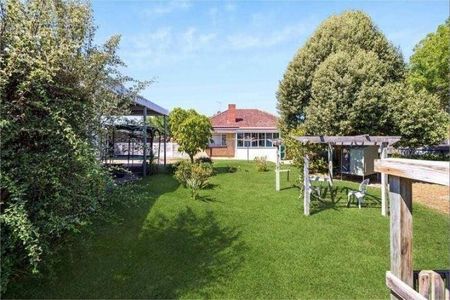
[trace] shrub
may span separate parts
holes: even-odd
[[[310,162],[309,169],[310,173],[327,173],[328,171],[328,164],[326,160],[322,157],[318,156],[316,156],[312,158]]]
[[[266,157],[255,157],[255,161],[257,170],[259,172],[264,172],[269,170]]]
[[[207,156],[201,156],[203,157],[199,157],[196,159],[195,160],[196,163],[207,163],[212,164],[213,162],[211,158]]]
[[[176,179],[185,187],[187,186],[187,180],[191,177],[191,173],[192,165],[189,161],[184,160],[179,162],[178,162],[173,166],[177,169],[176,170],[174,174]]]
[[[191,163],[188,161],[183,161],[179,163],[179,164],[175,173],[175,178],[185,187],[189,188],[191,191],[192,198],[195,199],[197,198],[199,190],[205,188],[208,184],[208,180],[213,174],[213,169],[211,163]]]

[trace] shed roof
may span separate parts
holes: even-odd
[[[298,136],[293,138],[302,143],[314,143],[316,144],[323,143],[327,144],[344,145],[362,146],[379,145],[384,144],[391,145],[397,142],[401,139],[401,136],[378,136],[360,135],[355,136]]]

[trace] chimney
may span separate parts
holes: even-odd
[[[236,121],[236,104],[228,104],[227,121],[227,123],[235,123]]]

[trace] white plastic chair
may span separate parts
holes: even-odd
[[[369,179],[366,179],[361,182],[361,183],[358,190],[353,190],[349,191],[348,196],[348,200],[347,207],[349,207],[352,197],[356,198],[357,199],[359,210],[361,207],[361,203],[363,203],[367,191],[367,187],[369,183]]]

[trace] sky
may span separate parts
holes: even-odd
[[[346,10],[361,10],[369,14],[373,21],[391,42],[398,47],[407,62],[415,45],[429,33],[435,31],[438,25],[443,23],[449,14],[449,1],[272,1],[201,1],[197,0],[159,1],[92,0],[95,23],[98,27],[95,40],[100,44],[113,35],[122,35],[118,54],[127,66],[122,72],[136,79],[154,81],[141,94],[146,98],[167,109],[178,107],[195,109],[208,116],[227,109],[228,103],[234,103],[239,108],[256,108],[276,114],[276,90],[288,64],[298,50],[313,33],[320,23],[330,16],[341,13]]]

